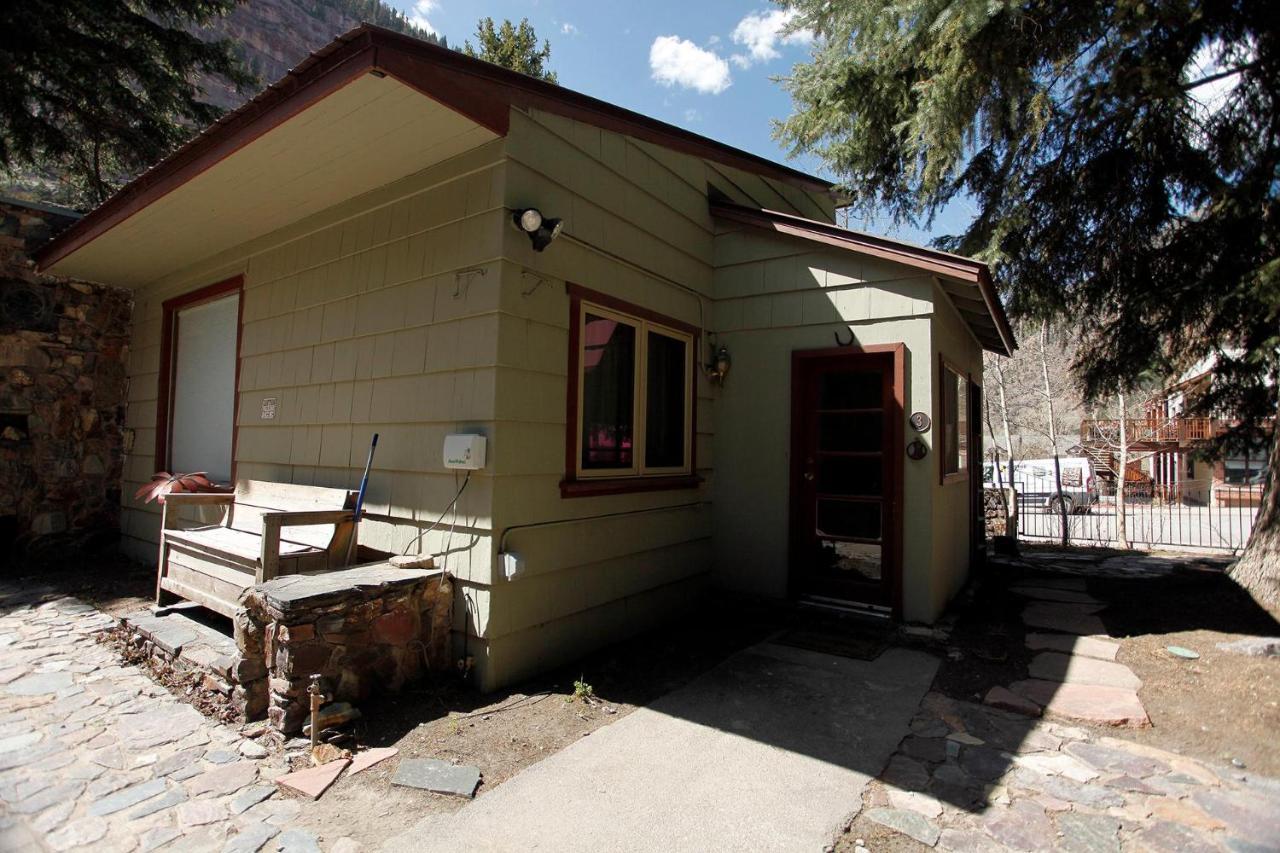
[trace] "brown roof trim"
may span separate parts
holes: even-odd
[[[795,237],[904,264],[938,275],[971,283],[978,288],[987,312],[994,323],[1006,355],[1011,355],[1018,345],[1004,309],[997,296],[986,264],[966,257],[843,228],[827,223],[777,211],[753,208],[725,201],[711,201],[710,207],[713,214],[721,218]]]
[[[362,74],[379,69],[501,136],[507,133],[510,109],[535,107],[685,153],[783,181],[813,191],[829,191],[832,185],[827,181],[621,107],[381,27],[363,24],[322,47],[253,99],[219,119],[164,160],[143,173],[35,254],[42,270],[64,258],[140,210]]]
[[[80,248],[147,206],[372,68],[374,55],[369,34],[354,30],[309,56],[287,74],[244,105],[222,117],[166,158],[136,178],[35,253],[38,267],[43,270]]]

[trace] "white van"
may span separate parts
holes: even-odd
[[[1088,512],[1098,499],[1098,487],[1091,461],[1084,457],[1059,457],[1062,485],[1061,494],[1056,490],[1054,458],[1015,460],[1013,477],[1007,462],[1000,463],[1000,482],[996,481],[994,466],[990,461],[983,466],[984,488],[1013,487],[1018,491],[1019,507],[1034,507],[1056,513],[1060,512],[1063,504],[1068,513]]]

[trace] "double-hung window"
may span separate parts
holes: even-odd
[[[566,493],[599,491],[601,486],[617,490],[655,488],[683,485],[693,474],[694,370],[694,330],[683,324],[599,295],[574,293],[570,361],[571,391],[566,480]]]

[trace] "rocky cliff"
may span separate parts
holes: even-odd
[[[259,79],[261,88],[277,80],[306,56],[341,34],[364,22],[370,22],[433,42],[443,43],[442,39],[414,26],[398,11],[379,0],[248,0],[228,15],[200,33],[207,38],[225,38],[233,41],[246,65]],[[237,92],[221,81],[207,79],[203,83],[209,101],[227,109],[236,107],[260,90]]]

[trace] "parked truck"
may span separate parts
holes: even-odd
[[[1009,463],[1001,462],[998,482],[994,465],[990,461],[983,466],[984,488],[1014,487],[1018,494],[1019,509],[1033,508],[1058,514],[1065,507],[1068,514],[1088,512],[1098,501],[1098,485],[1091,461],[1085,457],[1060,457],[1058,461],[1061,469],[1061,491],[1057,488],[1053,458],[1015,460],[1011,473]]]

